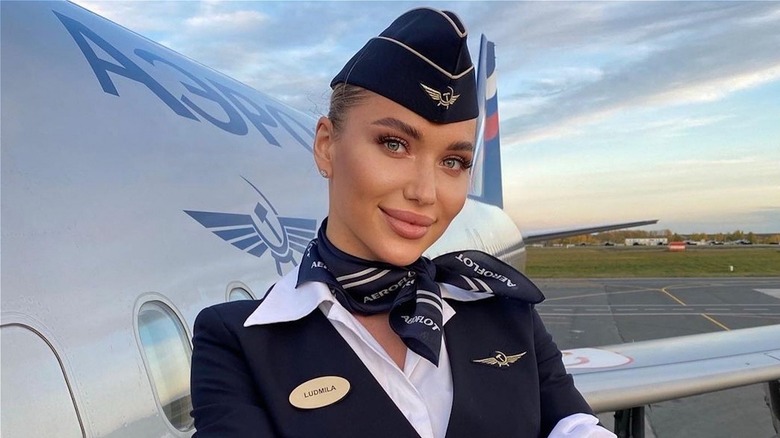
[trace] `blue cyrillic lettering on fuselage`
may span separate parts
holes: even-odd
[[[186,95],[177,98],[138,64],[96,33],[80,22],[64,15],[54,12],[72,37],[88,62],[104,92],[119,97],[119,93],[110,74],[116,75],[143,84],[177,115],[192,120],[200,121],[198,115],[220,129],[235,135],[247,135],[248,126],[244,118],[264,137],[268,144],[281,147],[281,144],[268,128],[282,129],[310,152],[314,135],[312,127],[307,127],[282,109],[269,104],[262,106],[237,90],[208,78],[213,87],[181,66],[157,54],[138,48],[134,50],[134,55],[145,61],[154,69],[163,64],[179,72],[188,81],[180,81],[187,91],[197,96],[215,102],[225,114],[210,114]],[[109,60],[100,58],[91,47],[90,42],[101,49],[113,59]]]

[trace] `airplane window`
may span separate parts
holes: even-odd
[[[49,437],[80,438],[85,436],[78,414],[72,400],[66,377],[52,346],[45,341],[42,335],[19,325],[10,325],[0,328],[0,340],[2,347],[0,382],[0,392],[3,403],[0,413],[0,434],[4,437]]]
[[[228,301],[250,300],[254,299],[252,295],[245,289],[241,287],[235,287],[230,290]]]
[[[161,301],[150,301],[141,305],[138,316],[138,324],[140,339],[145,357],[147,370],[150,376],[160,405],[170,423],[179,430],[186,431],[193,428],[193,420],[189,414],[192,409],[189,380],[191,360],[191,347],[187,333],[179,318],[173,310]]]

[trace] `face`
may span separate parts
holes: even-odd
[[[474,120],[441,125],[432,123],[402,106],[375,93],[367,92],[367,97],[348,110],[339,131],[335,133],[331,121],[324,117],[319,120],[315,140],[315,159],[319,168],[327,171],[329,178],[329,216],[326,234],[334,245],[345,252],[364,259],[384,262],[399,266],[411,264],[440,237],[463,206],[467,196],[476,125]]]

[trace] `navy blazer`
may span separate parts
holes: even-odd
[[[194,328],[191,385],[196,438],[271,437],[360,437],[393,438],[420,437],[347,343],[318,309],[298,321],[244,327],[243,323],[258,306],[259,301],[238,301],[207,307],[197,317]],[[574,386],[561,361],[562,356],[532,305],[508,298],[495,297],[469,302],[447,300],[457,313],[443,326],[452,370],[454,395],[446,438],[490,436],[503,437],[546,437],[560,419],[575,413],[592,413],[590,408]],[[291,405],[288,398],[292,390],[302,383],[321,376],[341,376],[350,382],[351,390],[343,400],[318,409],[302,410]],[[493,356],[495,350],[510,354],[528,352],[511,366],[497,367],[472,361]]]

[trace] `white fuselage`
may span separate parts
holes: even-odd
[[[156,384],[148,369],[153,358],[143,348],[139,312],[146,302],[162,303],[182,322],[187,338],[199,309],[228,299],[230,290],[240,286],[257,299],[301,258],[280,218],[300,218],[319,223],[327,214],[327,185],[317,172],[310,153],[315,119],[72,4],[40,2],[2,2],[2,437],[41,436],[136,437],[190,436],[192,429],[180,431],[167,420],[159,401],[162,383],[169,393],[188,395],[188,367],[166,370],[175,377]],[[525,254],[519,231],[501,209],[471,199],[446,235],[429,251],[431,255],[466,247],[487,250],[522,268]],[[208,229],[184,211],[242,214],[253,218],[260,241],[243,249],[210,232],[231,228]],[[260,244],[269,248],[259,255],[248,252]],[[266,215],[254,211],[259,204]]]

